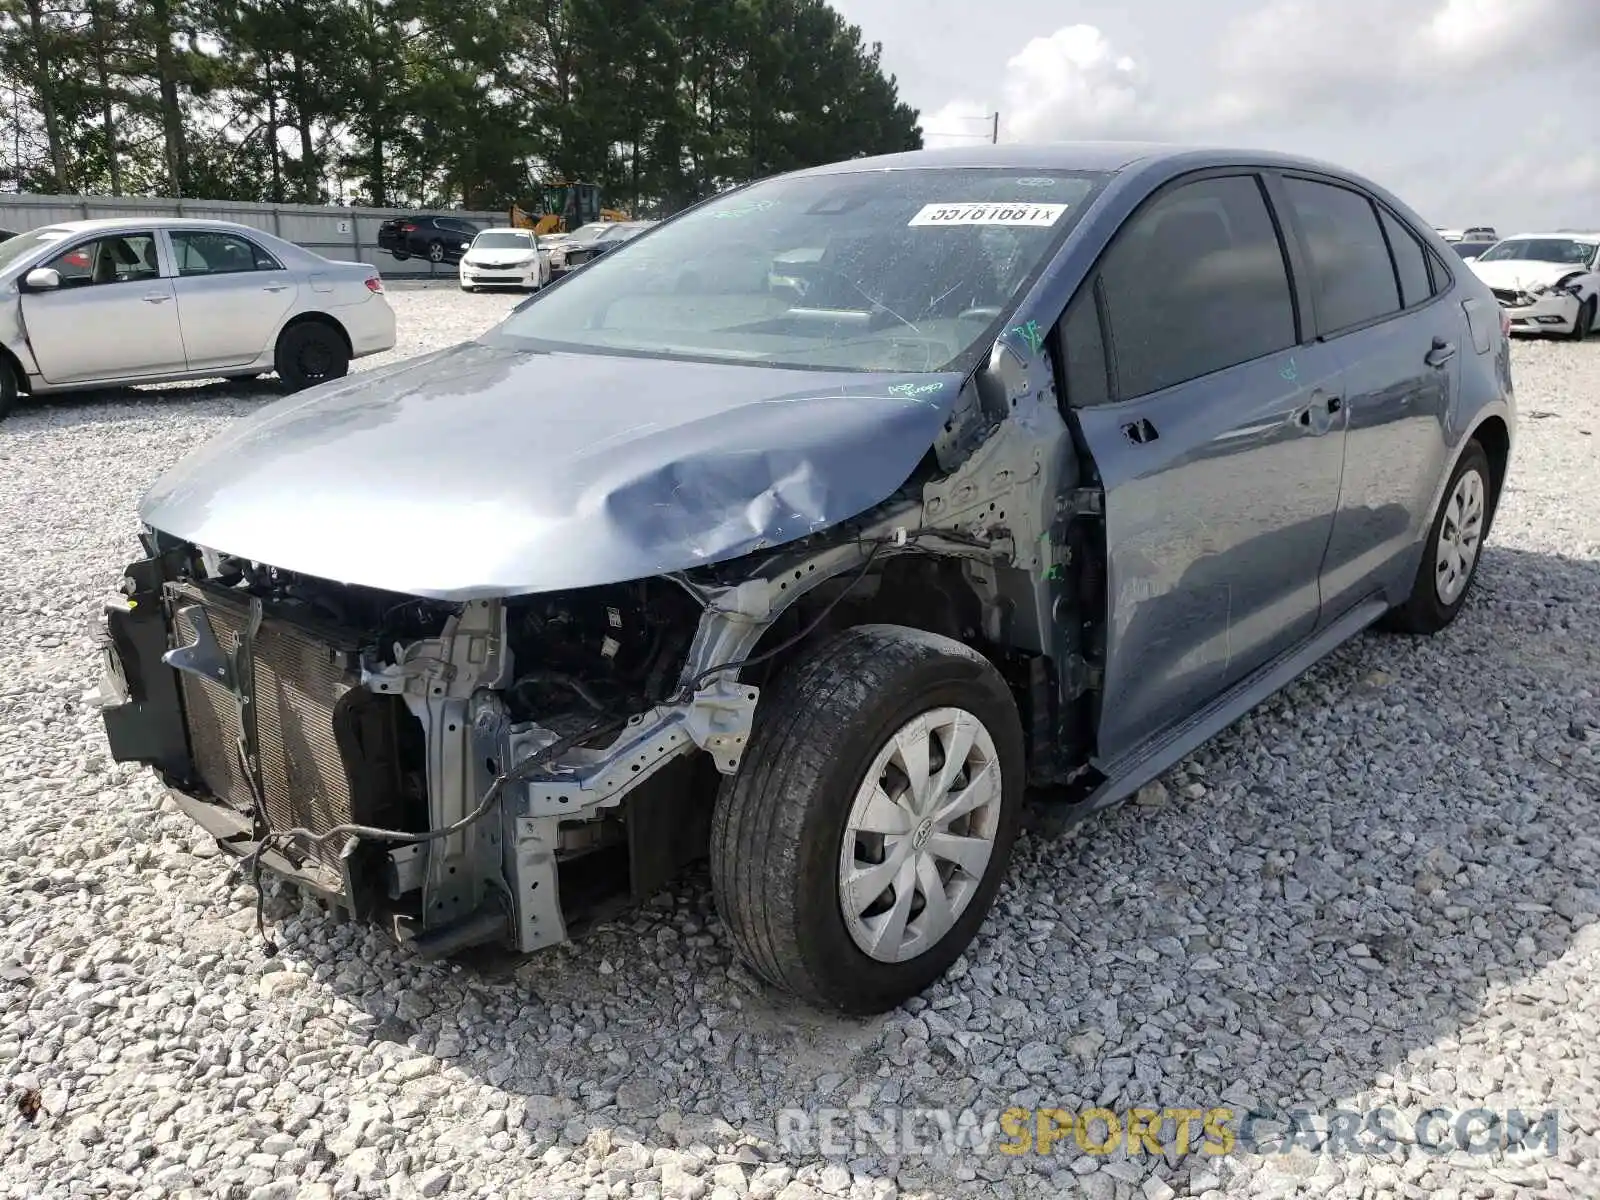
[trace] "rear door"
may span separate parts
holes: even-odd
[[[280,324],[296,300],[297,287],[294,275],[258,243],[232,232],[208,230],[172,230],[168,234],[177,273],[175,287],[189,370],[201,370],[249,364],[269,349]]]
[[[1322,571],[1324,625],[1381,588],[1397,601],[1409,591],[1415,570],[1415,550],[1431,522],[1434,491],[1447,464],[1445,429],[1458,384],[1461,355],[1475,352],[1462,308],[1448,299],[1449,273],[1400,219],[1365,193],[1338,181],[1288,174],[1281,180],[1286,213],[1298,232],[1310,268],[1313,308],[1322,342],[1337,353],[1344,372],[1348,420],[1345,469],[1337,514]]]
[[[26,336],[43,378],[55,385],[107,379],[128,379],[183,371],[185,362],[172,280],[161,276],[157,241],[153,230],[107,234],[70,245],[42,265],[58,272],[62,286],[48,291],[23,291],[21,309]]]
[[[1216,174],[1170,186],[1136,211],[1113,241],[1063,320],[1067,389],[1077,428],[1098,469],[1104,494],[1109,624],[1097,748],[1101,761],[1114,761],[1193,713],[1230,685],[1313,632],[1320,605],[1318,575],[1337,503],[1344,442],[1340,364],[1331,350],[1301,337],[1290,257],[1257,174]]]

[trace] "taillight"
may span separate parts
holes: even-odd
[[[384,288],[381,279],[377,276],[372,276],[365,279],[365,285],[368,291],[377,294],[384,294]]]
[[[407,233],[414,232],[418,227],[412,223],[404,223],[399,226],[400,232]]]
[[[1512,327],[1511,320],[1508,311],[1503,308],[1500,311],[1500,323],[1502,335],[1508,337]]]

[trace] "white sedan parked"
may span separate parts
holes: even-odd
[[[94,387],[222,377],[249,378],[275,370],[290,391],[345,376],[351,359],[390,350],[396,342],[395,321],[376,268],[359,263],[333,261],[254,228],[230,222],[148,217],[70,222],[41,227],[0,243],[0,417],[26,392],[33,395]]]
[[[1540,332],[1564,334],[1577,341],[1600,329],[1600,234],[1520,234],[1498,242],[1475,259],[1468,260],[1474,272],[1490,286],[1506,314],[1513,332]]]
[[[463,256],[459,265],[460,286],[467,291],[486,286],[518,287],[527,290],[537,290],[550,281],[552,268],[549,251],[533,231],[521,228],[504,227],[484,230],[476,236]]]

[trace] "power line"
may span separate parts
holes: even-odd
[[[924,137],[959,138],[985,138],[994,144],[998,144],[998,136],[1000,113],[998,111],[983,117],[957,118],[971,121],[982,120],[990,123],[991,127],[988,133],[948,132],[931,131],[924,130]]]

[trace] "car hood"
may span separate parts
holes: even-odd
[[[439,599],[506,595],[600,585],[722,561],[796,539],[857,515],[893,495],[930,448],[955,401],[963,376],[819,371],[516,349],[471,342],[446,351],[337,381],[279,401],[236,423],[164,474],[141,500],[140,518],[154,529],[211,549],[322,578]]]
[[[531,261],[537,253],[531,248],[498,250],[473,248],[463,257],[466,263],[494,262],[499,263],[525,263]]]
[[[1571,275],[1587,273],[1585,267],[1532,260],[1498,260],[1489,262],[1475,261],[1467,265],[1490,287],[1523,290],[1554,283]]]

